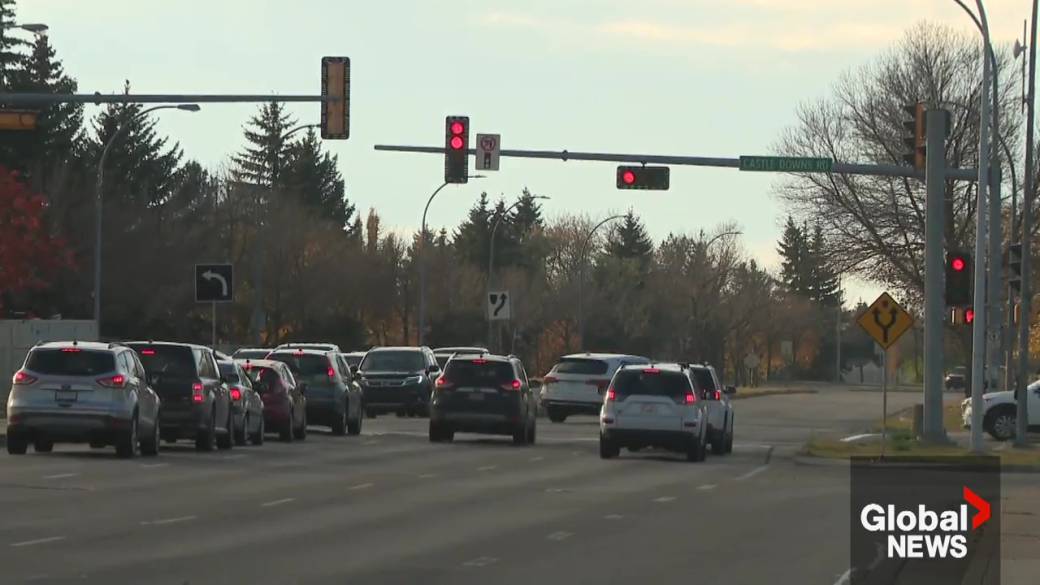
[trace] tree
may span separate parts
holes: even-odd
[[[271,102],[261,106],[258,113],[250,120],[244,132],[247,143],[243,151],[232,158],[235,167],[233,174],[236,180],[248,182],[257,185],[270,187],[279,183],[283,171],[290,167],[292,159],[292,144],[285,139],[285,135],[295,123],[295,119],[286,111],[280,102]]]
[[[826,255],[826,245],[824,238],[822,226],[815,224],[812,236],[808,243],[807,251],[810,299],[826,307],[838,307],[842,302],[842,294],[840,288],[839,276],[831,266]]]
[[[613,229],[608,238],[606,250],[609,255],[622,259],[633,259],[645,261],[649,260],[654,250],[654,246],[641,221],[635,215],[631,209],[624,217],[622,223]]]
[[[0,0],[0,85],[5,91],[16,88],[12,75],[21,69],[25,56],[21,51],[28,46],[27,42],[12,35],[16,29],[15,0]]]
[[[483,192],[476,204],[470,208],[466,219],[456,228],[453,241],[456,252],[460,258],[479,267],[486,266],[488,252],[491,218],[494,217],[488,207],[489,203],[487,193]]]
[[[790,292],[807,296],[811,276],[808,264],[809,246],[804,230],[795,223],[793,218],[789,214],[777,251],[781,259],[781,281],[786,289]]]
[[[976,164],[978,141],[978,101],[982,52],[976,35],[959,34],[944,26],[922,23],[910,30],[899,43],[873,63],[845,76],[836,84],[832,96],[801,107],[797,112],[798,122],[783,134],[777,149],[786,156],[825,156],[838,160],[885,164],[902,164],[904,105],[922,101],[930,106],[952,108],[952,123],[945,153],[949,167],[968,168]],[[903,178],[832,174],[795,174],[777,190],[797,216],[821,223],[828,258],[838,272],[849,272],[896,289],[912,300],[922,297],[924,280],[924,185],[919,181]],[[975,211],[975,183],[961,181],[948,184],[946,239],[947,246],[961,245],[974,239],[972,216]],[[1000,132],[1014,152],[1020,137],[1019,87],[1014,75],[1004,74],[999,92],[1002,115]],[[1007,50],[997,53],[999,71],[1009,72],[1016,69]]]
[[[282,181],[290,192],[295,193],[303,204],[313,209],[324,219],[328,219],[347,229],[352,228],[351,220],[356,208],[346,200],[344,180],[338,168],[338,157],[323,151],[316,134],[311,129],[304,139],[290,147],[288,161],[283,174]]]

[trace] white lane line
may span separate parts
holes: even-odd
[[[663,496],[661,497],[656,498],[652,501],[659,503],[667,503],[676,500],[676,498],[675,497],[667,496]]]
[[[151,521],[143,521],[139,524],[144,525],[166,525],[190,521],[198,518],[194,515],[180,517],[163,519]]]
[[[361,484],[355,485],[349,488],[351,490],[360,490],[370,488],[374,486],[374,483],[365,483]]]
[[[846,570],[843,574],[839,576],[838,580],[836,581],[834,585],[846,585],[850,584],[852,568]]]
[[[769,469],[769,465],[763,465],[735,478],[736,481],[742,481],[748,479],[765,471]]]
[[[706,484],[699,486],[697,489],[702,491],[706,491],[711,490],[717,487],[717,485],[715,484]]]
[[[363,445],[369,446],[379,444],[379,440],[370,440],[362,442],[362,446]]]
[[[557,541],[561,541],[573,536],[573,533],[564,531],[559,531],[547,535],[546,539]]]
[[[617,514],[608,514],[603,517],[603,518],[609,520],[618,520],[623,518],[623,515]]]
[[[485,466],[477,468],[477,471],[490,471],[495,469],[498,467],[495,465],[488,465],[490,466]]]
[[[142,464],[141,467],[145,469],[154,469],[169,466],[169,463],[155,463],[153,464]]]
[[[59,474],[44,476],[43,475],[43,479],[51,480],[52,479],[60,479],[74,477],[81,475],[78,473],[63,473]]]
[[[426,473],[418,475],[418,478],[423,479],[428,479],[437,477],[437,474],[431,473]]]
[[[65,536],[56,536],[50,537],[26,541],[19,542],[10,544],[11,547],[22,547],[59,541],[67,539]]]
[[[547,488],[545,493],[565,493],[570,491],[569,489],[565,488]]]
[[[544,457],[542,456],[537,456],[530,459],[528,460],[531,462],[536,462],[544,460]]]
[[[268,502],[261,504],[261,507],[272,507],[288,503],[295,501],[295,498],[284,498],[282,499],[276,500]]]
[[[463,566],[470,567],[484,567],[496,563],[499,559],[495,557],[491,557],[483,556],[462,563]]]

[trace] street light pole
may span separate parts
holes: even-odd
[[[1029,71],[1027,89],[1026,160],[1020,242],[1022,247],[1021,290],[1019,333],[1019,361],[1016,378],[1017,404],[1017,429],[1015,441],[1016,446],[1025,446],[1028,442],[1028,402],[1027,389],[1029,370],[1030,355],[1029,333],[1031,318],[1031,253],[1032,231],[1032,207],[1035,199],[1034,158],[1034,134],[1035,66],[1038,11],[1038,1],[1034,0],[1032,4],[1031,27],[1029,41]]]
[[[101,338],[101,282],[102,248],[103,198],[103,192],[104,164],[113,145],[129,128],[130,117],[120,124],[104,146],[97,166],[96,191],[94,269],[94,297],[93,316],[97,329],[98,338]],[[196,104],[180,104],[178,105],[165,105],[150,107],[132,116],[133,117],[142,117],[147,114],[161,109],[176,109],[184,111],[197,112],[201,108]]]
[[[500,224],[508,215],[513,210],[524,200],[521,198],[503,211],[496,220],[489,235],[489,258],[486,297],[484,298],[489,299],[492,285],[494,270],[495,235]],[[488,350],[493,350],[492,343],[492,336],[493,322],[488,314],[487,335]],[[534,195],[531,199],[540,200],[546,200],[551,198],[547,196]]]
[[[611,221],[624,218],[624,215],[614,215],[604,219],[595,225],[587,234],[580,249],[579,262],[579,276],[578,283],[579,287],[578,294],[578,325],[579,339],[583,347],[585,346],[584,332],[583,305],[583,291],[584,269],[585,259],[587,247],[594,233],[603,225]]]

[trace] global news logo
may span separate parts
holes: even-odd
[[[867,504],[860,510],[860,522],[863,528],[871,533],[887,533],[887,557],[893,559],[964,559],[968,554],[968,532],[977,529],[991,518],[991,504],[964,485],[962,493],[965,503],[953,509],[935,511],[922,504],[915,509],[896,510],[895,505]],[[969,519],[969,506],[977,512]]]

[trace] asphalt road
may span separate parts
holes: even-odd
[[[801,465],[790,456],[813,430],[859,432],[880,413],[879,394],[836,391],[817,394],[766,397],[738,401],[735,453],[695,465],[670,454],[643,452],[608,461],[598,459],[596,419],[577,416],[560,425],[539,420],[537,446],[513,447],[508,439],[458,435],[454,444],[430,444],[425,437],[426,420],[385,417],[366,420],[362,437],[336,437],[314,428],[305,443],[239,447],[229,452],[197,454],[186,445],[164,449],[158,459],[117,460],[111,451],[59,445],[51,455],[0,456],[0,572],[2,583],[208,584],[413,583],[487,584],[618,583],[834,584],[848,567],[848,471],[841,467]],[[915,402],[915,395],[891,395],[891,412]]]

